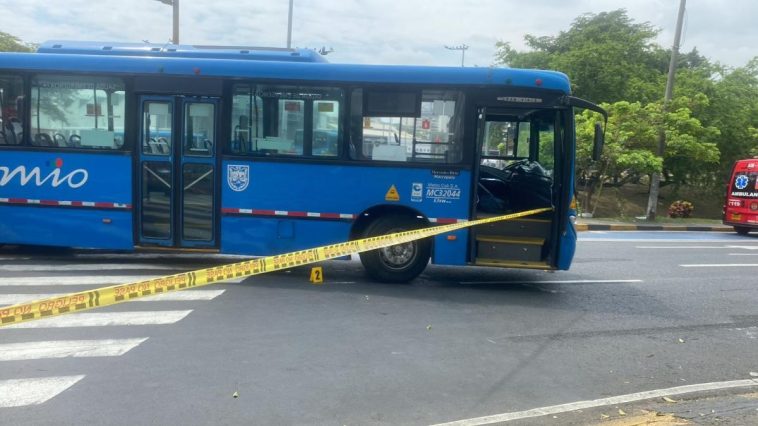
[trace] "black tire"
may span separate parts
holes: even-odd
[[[738,226],[734,226],[734,229],[737,234],[742,235],[747,235],[750,231],[751,229],[748,227]]]
[[[421,240],[366,252],[360,254],[361,261],[368,275],[375,280],[382,282],[395,283],[409,282],[418,276],[425,268],[429,262],[431,251],[431,241],[429,237]],[[423,222],[408,216],[396,215],[388,215],[377,218],[367,228],[363,237],[377,236],[409,230],[423,228]]]

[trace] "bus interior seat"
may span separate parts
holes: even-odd
[[[76,134],[71,134],[68,140],[68,142],[69,146],[76,147],[78,148],[82,146],[81,143],[81,136]]]
[[[164,137],[160,137],[157,141],[158,152],[156,153],[165,154],[169,154],[170,150],[168,140]]]
[[[39,146],[48,147],[56,147],[59,145],[46,133],[37,133],[34,137],[35,141],[35,145]]]
[[[53,134],[53,139],[55,143],[59,146],[71,146],[69,143],[67,139],[63,134],[57,132]]]
[[[7,144],[15,145],[20,144],[22,139],[23,133],[21,130],[21,124],[17,117],[10,117],[5,123],[5,128],[0,130],[4,130],[4,134]]]

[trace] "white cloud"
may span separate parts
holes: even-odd
[[[662,30],[657,42],[666,48],[672,44],[678,2],[674,0],[639,0],[632,2],[621,0],[431,0],[295,0],[293,45],[301,47],[332,47],[336,50],[328,58],[335,62],[448,65],[455,66],[460,63],[460,53],[443,49],[445,45],[467,44],[466,65],[491,65],[497,40],[509,41],[516,49],[524,49],[524,34],[552,35],[569,28],[572,21],[580,14],[626,8],[630,17],[638,22],[649,22]],[[0,0],[0,10],[5,10],[2,29],[31,43],[54,39],[165,42],[171,37],[171,8],[154,0],[96,0]],[[181,0],[180,37],[182,42],[192,44],[273,46],[283,47],[286,42],[288,0],[253,2],[241,0]],[[742,66],[757,53],[758,35],[753,19],[758,13],[758,4],[749,0],[737,0],[727,3],[717,0],[691,0],[688,4],[687,21],[682,50],[688,51],[695,47],[705,56],[731,66]]]

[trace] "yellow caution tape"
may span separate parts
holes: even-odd
[[[252,276],[309,264],[363,252],[387,247],[487,223],[509,220],[550,211],[553,208],[541,208],[522,212],[458,223],[401,232],[351,241],[272,256],[258,258],[232,264],[176,274],[159,278],[89,290],[0,308],[0,327],[84,310],[116,304],[143,297],[213,284],[229,279]]]

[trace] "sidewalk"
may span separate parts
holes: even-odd
[[[615,221],[611,219],[578,218],[576,225],[577,231],[706,231],[729,232],[734,232],[733,227],[721,224],[705,223],[698,223],[695,219],[693,222],[685,224],[668,223],[660,224],[651,224],[643,221],[637,222],[625,222]]]

